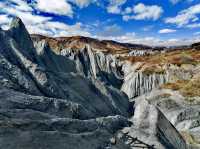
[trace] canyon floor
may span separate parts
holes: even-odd
[[[110,41],[102,41],[82,36],[53,38],[40,35],[30,35],[23,23],[19,18],[15,18],[12,22],[9,30],[4,30],[0,29],[0,149],[48,149],[138,149],[142,148],[157,149],[195,149],[200,148],[200,49],[200,44],[197,43],[189,46],[178,47],[174,48],[154,47]]]

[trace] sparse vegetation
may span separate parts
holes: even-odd
[[[193,79],[184,85],[183,86],[180,90],[180,91],[183,95],[187,97],[191,97],[200,96],[200,77]]]
[[[171,96],[171,94],[167,93],[163,93],[165,94],[161,94],[156,97],[157,98],[167,98]]]
[[[162,85],[161,88],[167,89],[178,90],[179,90],[182,95],[186,97],[195,97],[200,96],[200,76],[197,77],[190,80],[179,80],[173,83],[167,83]]]
[[[43,39],[47,41],[50,47],[55,53],[59,54],[62,49],[66,48],[75,50],[79,50],[85,48],[85,47],[88,43],[93,49],[93,50],[97,50],[103,52],[103,53],[116,54],[125,54],[125,55],[129,53],[131,49],[142,49],[140,50],[147,49],[151,49],[151,47],[143,45],[135,44],[133,44],[121,43],[109,40],[100,40],[88,37],[81,36],[63,37],[51,38],[53,37],[48,37],[40,35],[34,35],[34,34],[31,36],[33,40],[38,40],[38,39],[42,40]]]
[[[147,75],[154,74],[152,73],[161,74],[165,74],[165,71],[162,67],[158,66],[150,66],[145,68],[144,67],[143,73]]]
[[[179,90],[186,84],[190,81],[187,80],[179,80],[173,83],[168,83],[161,85],[162,90],[163,89],[166,89]]]
[[[180,66],[184,64],[188,64],[195,65],[200,64],[200,51],[196,50],[189,49],[185,50],[178,50],[164,53],[154,54],[156,55],[140,56],[131,56],[122,58],[122,60],[127,60],[133,63],[138,62],[144,63],[140,69],[143,68],[144,72],[148,74],[157,73],[163,73],[165,72],[164,68],[161,68],[166,64],[171,64],[175,65]]]
[[[185,140],[186,140],[188,144],[195,145],[199,144],[200,142],[195,139],[193,135],[189,134],[188,132],[182,131],[180,132],[182,136],[184,139]]]

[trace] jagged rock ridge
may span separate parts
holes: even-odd
[[[18,17],[12,21],[11,28],[7,31],[0,30],[0,76],[1,80],[0,93],[0,148],[7,149],[33,149],[37,148],[50,149],[83,149],[93,149],[106,148],[110,147],[114,149],[134,148],[121,141],[112,144],[110,140],[114,135],[118,134],[118,131],[124,128],[134,129],[138,129],[138,135],[142,137],[143,133],[141,130],[139,120],[143,121],[143,117],[134,122],[135,115],[133,115],[133,110],[139,108],[141,104],[133,104],[124,93],[119,90],[124,76],[122,69],[122,65],[115,56],[98,53],[94,53],[89,46],[83,47],[80,51],[63,52],[62,55],[56,55],[45,40],[32,42],[32,41],[24,25]],[[163,115],[159,111],[156,119],[160,122],[154,121],[156,133],[150,133],[155,139],[154,141],[155,147],[168,148],[168,146],[175,148],[186,148],[185,142],[177,131]],[[167,131],[161,131],[167,127],[174,134],[170,137]],[[175,137],[179,143],[171,141]],[[142,115],[141,111],[134,111],[140,115]],[[156,135],[162,132],[162,138]],[[146,104],[154,109],[154,105]],[[162,142],[163,138],[168,141]],[[155,131],[150,126],[150,130]]]

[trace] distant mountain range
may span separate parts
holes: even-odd
[[[131,51],[136,49],[139,50],[143,50],[152,49],[154,48],[149,46],[136,44],[124,43],[120,43],[115,41],[109,40],[100,40],[88,37],[79,36],[65,37],[59,37],[55,38],[39,35],[34,34],[30,36],[32,37],[33,41],[44,40],[42,39],[46,40],[52,49],[56,49],[56,52],[58,52],[62,49],[64,48],[73,49],[82,49],[88,44],[94,49],[109,53],[113,53],[122,54],[127,53]]]

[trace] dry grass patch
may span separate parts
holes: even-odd
[[[188,80],[179,80],[173,83],[168,83],[161,85],[160,89],[161,88],[162,89],[166,89],[179,90],[189,82]]]
[[[173,64],[179,66],[183,65],[184,64],[188,64],[195,65],[200,64],[200,52],[199,50],[195,50],[187,49],[185,50],[180,50],[172,51],[164,53],[161,53],[153,55],[143,56],[131,56],[123,57],[120,59],[129,61],[132,63],[140,62],[143,63],[143,67],[141,68],[146,68],[142,70],[148,74],[157,73],[164,73],[165,70],[161,68],[166,64]]]
[[[187,132],[183,131],[180,132],[180,133],[184,139],[187,143],[192,145],[196,145],[200,144],[200,142],[193,137],[192,135]]]
[[[179,80],[173,83],[168,83],[164,84],[159,88],[165,89],[169,89],[181,91],[179,92],[185,97],[200,97],[200,76],[195,78],[194,78],[190,80]]]
[[[143,68],[143,73],[147,75],[150,75],[154,73],[159,74],[165,74],[165,70],[161,67],[163,66],[154,65],[153,65]]]
[[[180,90],[181,94],[187,97],[195,97],[200,96],[200,76],[199,78],[193,79],[187,83],[182,87],[181,88]]]

